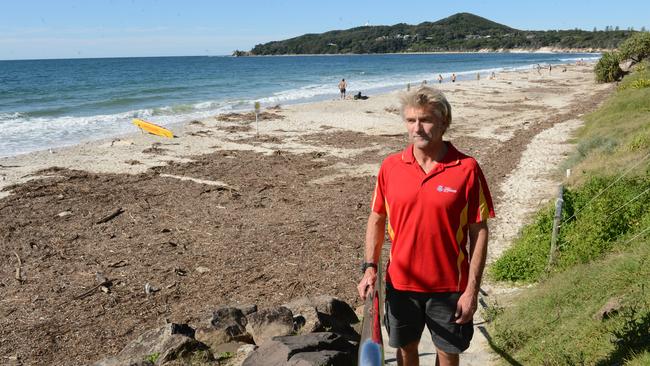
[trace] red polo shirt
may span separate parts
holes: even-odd
[[[404,151],[390,156],[382,163],[378,176],[372,206],[374,212],[387,215],[388,231],[392,244],[386,279],[393,287],[400,290],[420,292],[463,292],[467,285],[469,269],[467,241],[469,224],[480,222],[494,216],[492,200],[483,174],[475,159],[461,153],[451,143],[446,142],[448,150],[444,158],[426,175],[413,156],[413,146],[409,145]]]

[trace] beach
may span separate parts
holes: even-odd
[[[265,109],[256,124],[253,113],[237,113],[197,119],[170,127],[178,138],[168,139],[137,133],[0,159],[0,234],[2,238],[0,355],[36,364],[90,363],[119,351],[125,343],[145,330],[170,322],[201,324],[218,305],[239,304],[279,305],[299,296],[322,294],[334,295],[358,307],[356,292],[365,228],[375,176],[383,158],[408,144],[399,114],[398,91],[370,96],[369,100],[330,100]],[[554,198],[557,183],[564,178],[560,165],[570,148],[571,135],[583,124],[581,118],[604,100],[613,86],[595,84],[591,65],[568,65],[563,68],[498,72],[495,78],[429,84],[444,90],[453,108],[453,122],[445,137],[461,151],[478,158],[496,203],[496,218],[491,225],[488,263],[503,252],[533,211]],[[97,271],[114,282],[109,292],[85,293],[94,286]],[[475,355],[477,365],[487,360],[478,334],[467,359]],[[147,297],[144,291],[146,283],[160,290]],[[488,283],[484,288],[497,294],[500,289]],[[19,267],[21,281],[14,278]]]

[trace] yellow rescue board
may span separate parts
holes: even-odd
[[[169,130],[155,124],[136,118],[137,119],[133,119],[133,124],[145,131],[152,134],[168,138],[173,138],[174,134]]]

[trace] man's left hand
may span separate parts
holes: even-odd
[[[472,291],[465,291],[460,297],[457,303],[457,306],[455,314],[457,324],[466,324],[473,320],[473,316],[477,309],[477,295]]]

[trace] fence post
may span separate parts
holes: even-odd
[[[563,185],[560,183],[558,191],[558,197],[556,201],[552,236],[551,240],[551,244],[548,263],[547,270],[550,270],[551,266],[554,264],[555,260],[557,242],[560,226],[562,215],[563,201]]]

